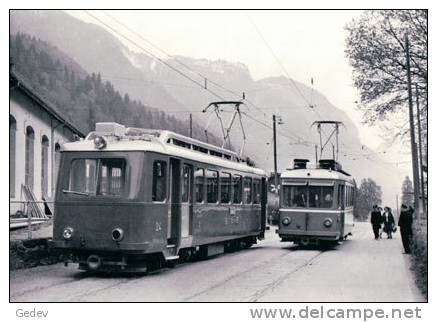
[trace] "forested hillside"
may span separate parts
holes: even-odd
[[[85,133],[94,129],[96,122],[111,121],[134,127],[168,129],[189,136],[189,120],[178,120],[173,116],[145,105],[140,101],[130,99],[128,94],[121,95],[109,80],[103,80],[99,72],[89,74],[64,53],[47,43],[23,33],[19,33],[10,36],[10,56],[14,65],[14,70],[20,75],[42,96],[52,103],[62,113]],[[203,140],[204,134],[203,130],[198,124],[193,124],[193,137]],[[218,143],[217,138],[209,137],[210,142]]]

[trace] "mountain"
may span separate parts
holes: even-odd
[[[10,36],[10,53],[13,64],[14,73],[18,75],[40,95],[55,106],[57,110],[81,129],[84,134],[94,130],[96,122],[107,122],[114,121],[128,126],[163,129],[168,129],[189,136],[189,125],[187,120],[180,120],[157,109],[146,106],[138,100],[132,100],[127,93],[122,96],[111,82],[103,80],[100,73],[89,74],[79,65],[67,55],[60,50],[43,41],[22,33],[17,33]],[[192,125],[193,137],[204,140],[204,133],[202,127],[195,123]],[[213,143],[219,143],[218,139],[211,135],[209,139]]]
[[[247,104],[241,107],[242,121],[247,138],[245,153],[257,162],[260,167],[271,170],[273,162],[272,145],[271,114],[281,115],[283,125],[278,125],[278,166],[280,170],[290,166],[293,158],[302,157],[314,160],[314,144],[320,145],[317,130],[312,124],[315,120],[334,120],[343,122],[345,126],[340,128],[340,145],[339,158],[345,169],[356,177],[358,183],[363,178],[371,177],[383,187],[384,201],[390,206],[394,206],[395,195],[400,189],[402,180],[396,171],[381,160],[377,154],[360,141],[356,127],[346,113],[332,105],[324,95],[308,86],[283,77],[271,77],[258,80],[253,79],[247,66],[241,63],[232,63],[221,60],[195,59],[187,57],[173,56],[165,60],[166,65],[145,53],[136,52],[124,45],[118,38],[99,26],[79,20],[61,11],[11,11],[10,28],[11,33],[23,32],[28,33],[47,42],[65,52],[88,73],[100,73],[102,78],[110,81],[123,97],[126,92],[132,100],[140,100],[146,105],[173,115],[175,118],[187,120],[190,112],[197,123],[206,125],[210,114],[200,111],[212,101],[224,100],[241,100],[244,91]],[[242,140],[242,133],[237,119],[231,134],[232,144],[238,149]],[[217,119],[212,118],[209,124],[212,132],[219,136],[221,132]],[[232,110],[223,110],[224,124],[228,123]],[[323,155],[324,159],[332,156],[332,148],[327,146]],[[196,84],[167,66],[175,67],[198,84]],[[327,128],[322,134],[325,138],[331,134]],[[215,92],[217,96],[212,95],[210,91]]]

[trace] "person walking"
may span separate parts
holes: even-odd
[[[402,243],[406,254],[410,254],[411,250],[410,249],[410,239],[412,235],[412,230],[413,214],[414,210],[410,205],[410,209],[404,204],[401,205],[401,210],[399,218],[398,225],[400,228]]]
[[[392,213],[391,208],[387,207],[385,207],[384,210],[384,212],[382,216],[383,218],[383,229],[386,234],[388,239],[392,239],[393,225],[394,227],[395,222],[394,217]]]
[[[381,227],[381,224],[382,218],[380,210],[379,210],[377,205],[374,205],[371,214],[371,223],[375,239],[379,239],[380,237],[379,231]]]

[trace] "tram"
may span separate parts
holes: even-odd
[[[82,141],[65,144],[62,149],[60,166],[55,199],[54,231],[51,246],[64,254],[67,266],[69,262],[79,263],[79,269],[97,271],[147,272],[153,267],[173,264],[183,259],[206,257],[250,246],[264,237],[266,217],[267,189],[266,172],[250,165],[232,151],[209,144],[168,131],[131,128],[115,123],[96,123],[96,131],[92,132]]]
[[[336,242],[346,239],[348,235],[352,235],[354,200],[356,185],[355,180],[346,172],[342,170],[341,165],[333,160],[320,160],[315,168],[307,168],[308,159],[295,159],[293,169],[288,169],[281,174],[280,181],[280,204],[279,225],[276,231],[283,242],[295,242],[300,245],[318,244],[322,242]]]

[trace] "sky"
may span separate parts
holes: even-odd
[[[388,162],[387,154],[401,161],[408,160],[408,156],[403,152],[398,154],[402,149],[399,143],[388,148],[388,143],[380,137],[382,133],[377,127],[369,127],[361,123],[362,114],[356,107],[356,103],[359,99],[358,92],[353,86],[352,69],[345,54],[346,24],[363,13],[358,10],[339,10],[319,11],[295,10],[283,11],[161,11],[93,11],[93,14],[133,38],[149,50],[163,56],[148,44],[119,25],[106,15],[114,17],[149,41],[172,55],[186,56],[195,58],[222,59],[232,62],[241,62],[248,67],[254,79],[275,76],[286,76],[265,43],[266,42],[292,78],[309,86],[312,77],[314,81],[314,88],[327,97],[330,102],[347,113],[357,126],[362,142],[376,151]],[[85,21],[98,24],[93,18],[80,11],[67,11],[72,15]],[[133,51],[137,49],[126,43]]]

